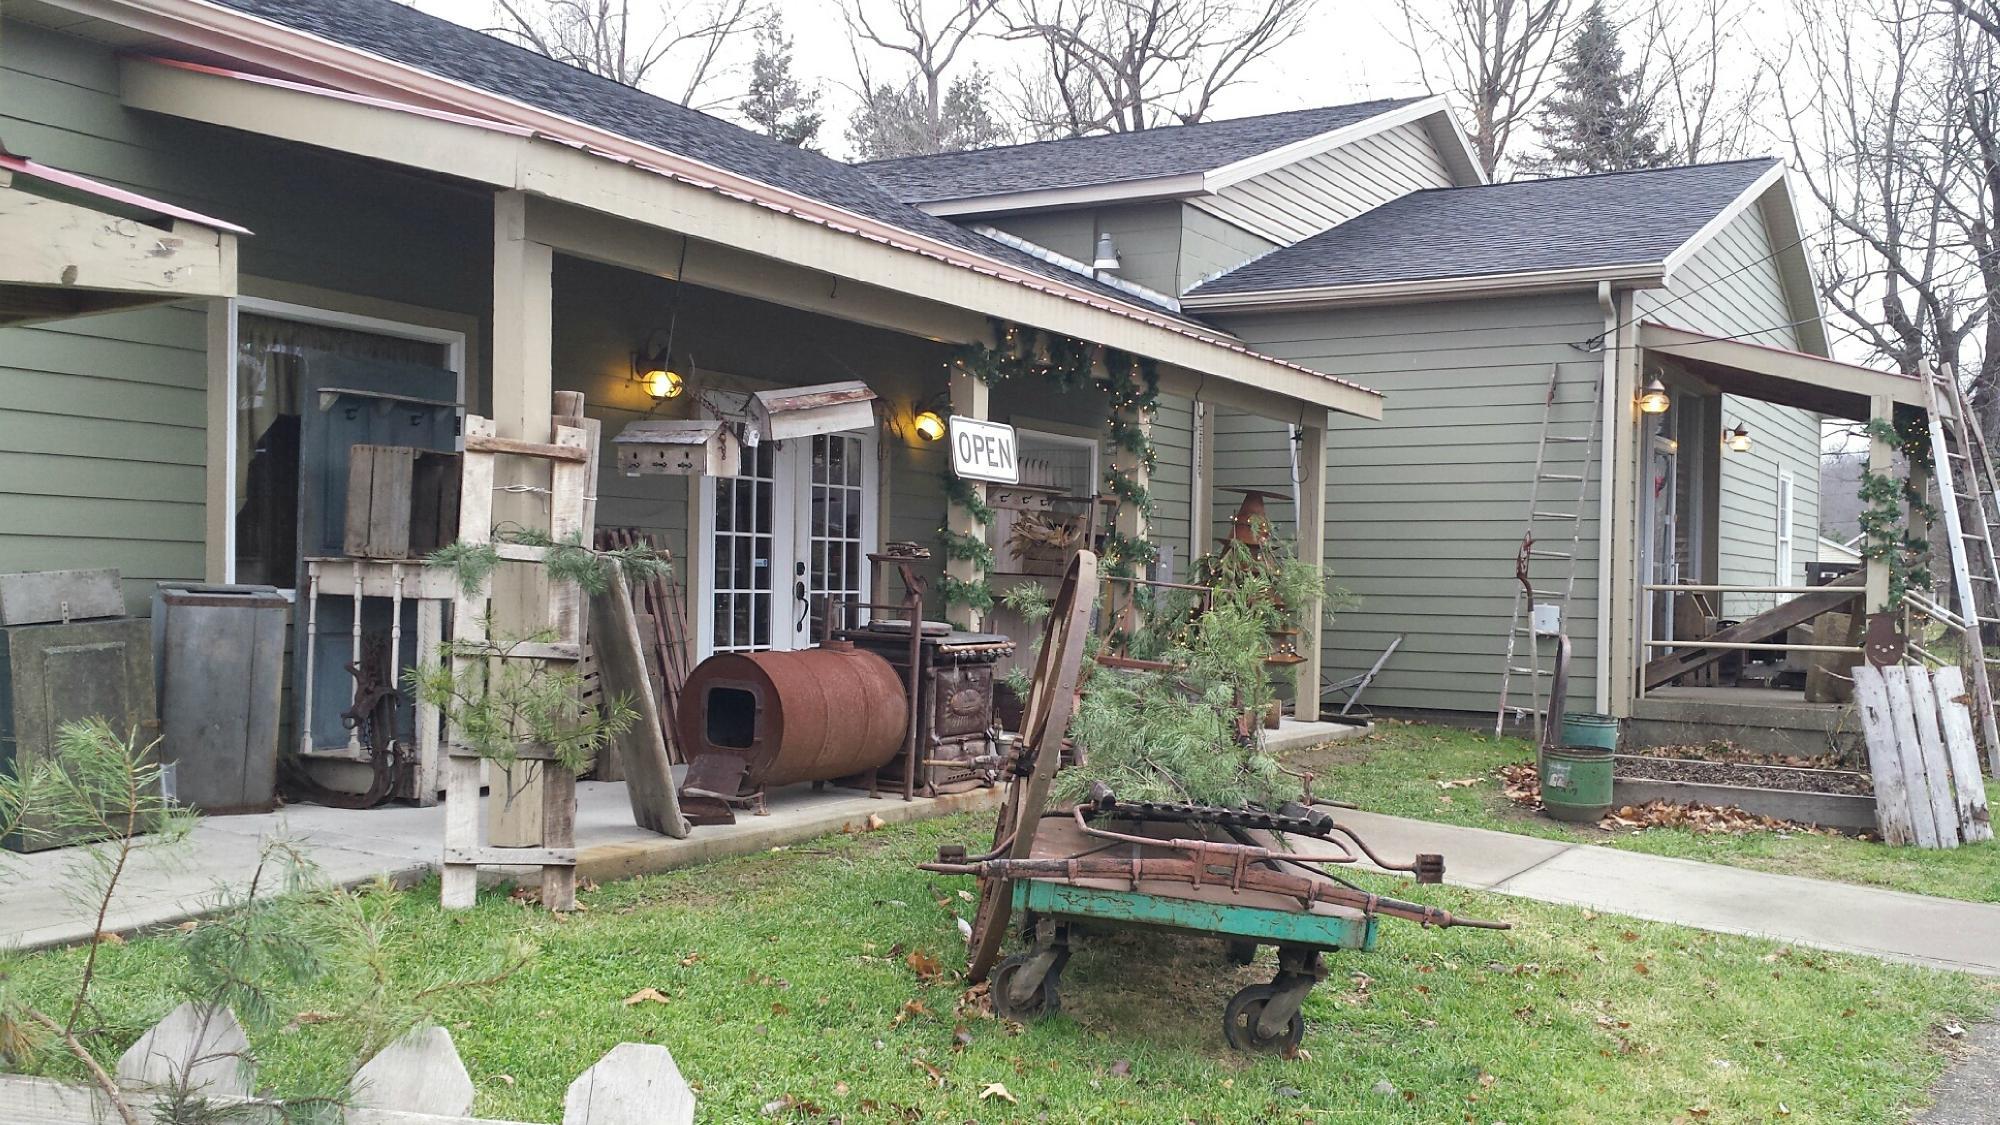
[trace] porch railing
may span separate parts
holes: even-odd
[[[1671,650],[1730,650],[1746,652],[1816,653],[1860,655],[1864,650],[1856,645],[1719,641],[1696,639],[1660,639],[1653,636],[1654,616],[1652,598],[1660,594],[1729,594],[1798,596],[1836,592],[1843,588],[1834,586],[1666,583],[1641,584],[1649,599],[1640,614],[1641,671],[1637,677],[1637,696],[1643,698],[1648,694],[1645,667],[1654,655]],[[1861,598],[1865,591],[1859,586],[1850,588],[1853,598]]]

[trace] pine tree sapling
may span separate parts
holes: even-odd
[[[1671,154],[1662,149],[1652,111],[1640,91],[1637,77],[1627,71],[1616,31],[1601,2],[1590,6],[1560,63],[1556,89],[1538,114],[1537,125],[1547,155],[1523,164],[1541,175],[1578,175],[1657,167],[1671,163]]]

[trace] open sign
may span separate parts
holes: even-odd
[[[961,478],[1012,484],[1019,481],[1016,435],[1013,426],[954,415],[949,418],[949,434],[953,472]]]

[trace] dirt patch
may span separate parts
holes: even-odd
[[[1864,774],[1823,769],[1783,768],[1743,761],[1712,761],[1621,755],[1615,766],[1616,776],[1624,778],[1812,793],[1867,796],[1873,794],[1872,779]]]

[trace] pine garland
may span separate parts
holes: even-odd
[[[995,318],[991,321],[994,343],[972,342],[954,350],[950,370],[991,386],[1028,374],[1039,375],[1063,393],[1080,389],[1087,380],[1106,396],[1108,407],[1107,438],[1119,455],[1103,477],[1108,494],[1146,514],[1152,511],[1150,492],[1139,476],[1154,471],[1158,456],[1146,424],[1158,408],[1159,379],[1156,361],[1054,333],[1044,332]],[[947,603],[986,611],[994,600],[985,578],[993,563],[993,549],[978,537],[941,529],[939,539],[947,557],[975,563],[979,573],[972,580],[947,578],[943,588]],[[1104,539],[1108,573],[1130,577],[1157,559],[1158,552],[1148,541],[1113,530]],[[991,525],[995,515],[970,482],[945,474],[945,498],[981,525]]]
[[[1889,596],[1885,610],[1899,607],[1910,589],[1927,589],[1933,580],[1929,570],[1930,544],[1927,538],[1912,533],[1905,515],[1935,522],[1939,515],[1913,482],[1936,472],[1923,421],[1914,412],[1891,423],[1881,419],[1871,419],[1864,428],[1868,436],[1901,452],[1910,471],[1901,481],[1864,469],[1858,493],[1865,506],[1857,518],[1863,539],[1859,552],[1867,559],[1885,564],[1889,572]]]

